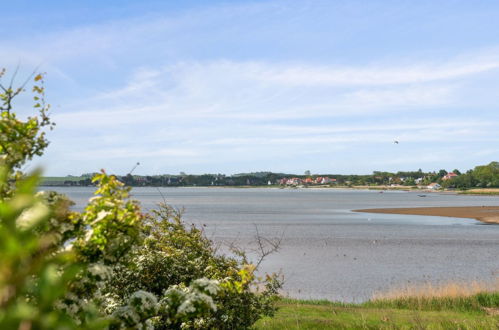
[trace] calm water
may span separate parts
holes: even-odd
[[[261,270],[266,272],[283,271],[285,278],[285,293],[296,298],[322,298],[346,301],[364,301],[377,291],[384,291],[394,287],[429,282],[436,284],[448,281],[490,281],[499,277],[499,226],[482,224],[476,220],[438,217],[353,213],[351,209],[386,207],[451,206],[499,205],[499,197],[487,196],[464,196],[440,194],[429,194],[423,198],[417,196],[417,192],[387,192],[321,189],[253,189],[219,188],[134,188],[133,197],[141,201],[144,208],[151,209],[165,198],[169,204],[185,209],[185,221],[206,226],[207,235],[220,244],[234,243],[249,250],[254,247],[255,225],[262,237],[283,237],[280,251],[268,257],[261,266]],[[67,195],[77,203],[76,209],[81,209],[94,190],[86,187],[56,188]]]

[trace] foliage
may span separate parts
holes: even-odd
[[[69,282],[75,275],[79,268],[77,264],[70,264],[74,257],[71,253],[63,252],[53,255],[50,248],[54,241],[53,233],[49,231],[39,236],[36,229],[45,224],[51,216],[51,210],[36,193],[37,175],[33,175],[17,182],[17,186],[10,199],[0,199],[0,299],[0,328],[5,329],[22,328],[47,328],[70,327],[75,325],[72,319],[61,311],[53,308],[55,302],[64,295]],[[0,168],[0,183],[5,184],[9,173],[5,166]]]
[[[193,226],[187,228],[182,221],[180,212],[167,205],[160,205],[159,209],[149,215],[143,231],[144,239],[140,249],[129,254],[127,261],[117,265],[106,288],[106,294],[115,297],[120,304],[137,290],[149,292],[158,297],[162,295],[165,287],[188,288],[197,283],[199,278],[210,278],[216,283],[210,291],[217,308],[204,311],[203,316],[187,322],[184,318],[175,318],[161,309],[153,323],[158,328],[177,328],[183,324],[193,328],[206,328],[229,329],[250,327],[262,314],[271,315],[274,311],[274,303],[280,283],[276,277],[268,276],[266,283],[267,287],[261,292],[257,292],[254,287],[256,279],[254,275],[254,267],[246,265],[241,261],[217,253],[212,242],[205,237],[202,231]]]
[[[180,213],[165,205],[151,213],[143,213],[138,202],[128,198],[130,189],[114,177],[102,172],[92,179],[98,188],[82,213],[70,211],[71,201],[55,192],[36,192],[39,174],[26,175],[19,169],[34,156],[42,154],[48,144],[43,131],[44,126],[54,127],[48,116],[49,106],[44,103],[43,75],[35,75],[33,87],[35,106],[40,115],[21,121],[12,110],[12,99],[22,92],[27,83],[16,89],[1,85],[0,156],[0,272],[0,328],[46,329],[153,328],[248,328],[263,315],[270,315],[275,311],[274,304],[280,284],[276,277],[268,276],[260,293],[255,287],[261,283],[254,275],[254,266],[246,265],[246,258],[237,259],[217,254],[212,242],[197,228],[184,226]]]
[[[9,172],[9,179],[19,179],[23,173],[18,170],[25,164],[26,161],[31,160],[34,156],[42,154],[48,143],[43,130],[46,127],[53,128],[54,124],[50,120],[48,114],[50,106],[45,103],[45,92],[43,75],[39,74],[35,75],[32,88],[34,104],[34,109],[38,112],[38,116],[28,117],[26,121],[19,120],[12,110],[14,98],[25,90],[28,80],[20,87],[14,89],[13,85],[15,73],[8,86],[4,86],[1,81],[6,72],[4,68],[0,72],[0,153],[2,163],[6,168],[18,171]],[[11,188],[8,179],[0,188],[0,198],[6,195]]]
[[[469,189],[478,187],[481,188],[486,188],[499,187],[499,162],[492,162],[486,165],[478,166],[473,169],[450,180],[444,183],[444,187],[452,187],[460,189]]]

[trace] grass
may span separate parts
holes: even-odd
[[[409,309],[428,310],[438,311],[443,310],[451,310],[467,312],[474,311],[482,311],[486,308],[499,308],[499,279],[494,283],[480,283],[476,282],[466,283],[452,282],[439,286],[434,286],[430,284],[406,287],[401,289],[396,289],[383,293],[375,294],[372,300],[364,304],[364,306],[401,308]]]
[[[373,307],[366,307],[361,305],[348,307],[339,306],[335,304],[317,304],[304,301],[293,301],[287,300],[279,303],[280,309],[273,318],[265,318],[256,323],[255,329],[497,329],[499,325],[499,316],[488,315],[484,312],[461,312],[449,310],[439,311]]]
[[[499,189],[497,188],[481,188],[479,189],[472,189],[460,191],[459,190],[458,194],[473,195],[499,195]]]
[[[283,299],[278,303],[279,309],[275,316],[263,318],[255,324],[255,329],[499,329],[499,291],[495,291],[495,284],[486,287],[481,284],[474,283],[467,285],[456,283],[452,283],[439,287],[428,286],[398,290],[394,290],[384,294],[379,294],[370,301],[359,304],[352,304],[322,300],[305,300]]]

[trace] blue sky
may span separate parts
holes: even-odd
[[[2,3],[0,65],[12,70],[19,63],[25,75],[38,65],[47,73],[47,95],[57,127],[48,136],[52,142],[45,155],[31,166],[43,166],[47,175],[79,174],[104,168],[113,173],[126,174],[138,160],[137,174],[186,173],[234,173],[266,170],[299,173],[369,173],[375,170],[410,170],[467,169],[499,159],[499,3],[495,1],[97,1],[19,1]],[[28,99],[18,101],[18,112],[29,115]]]

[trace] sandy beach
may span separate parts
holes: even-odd
[[[486,223],[495,224],[499,224],[499,206],[466,206],[464,207],[428,207],[406,208],[387,208],[365,209],[352,210],[355,212],[375,213],[396,214],[414,215],[437,216],[461,218],[472,218]]]

